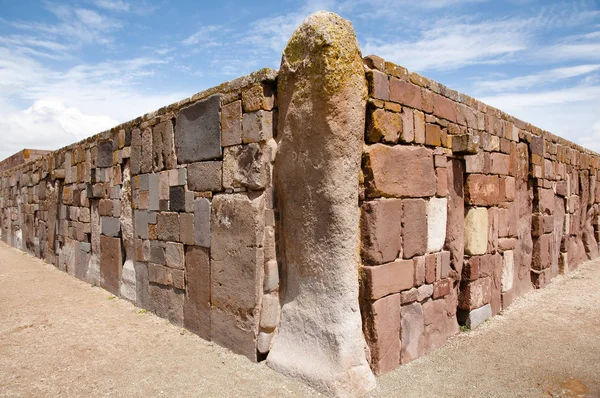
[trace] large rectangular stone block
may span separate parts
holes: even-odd
[[[400,365],[400,354],[401,350],[400,333],[400,307],[401,303],[399,294],[394,294],[366,304],[365,313],[365,321],[363,326],[370,350],[371,358],[371,366],[375,374],[379,375],[395,369]]]
[[[180,110],[176,118],[175,141],[177,160],[179,164],[189,163],[219,158],[222,154],[221,141],[220,110],[221,97],[218,95],[214,95],[204,100],[198,102]]]
[[[402,249],[402,203],[400,199],[384,199],[375,201],[365,202],[362,206],[361,231],[362,239],[362,257],[365,262],[371,265],[381,264],[393,261],[398,257]]]
[[[430,253],[437,252],[442,250],[446,238],[447,216],[447,198],[433,198],[429,200],[427,207],[427,252]]]
[[[395,146],[391,147],[380,144],[376,144],[366,148],[364,166],[365,180],[365,185],[368,197],[426,197],[435,195],[437,189],[436,178],[434,167],[433,154],[431,150],[423,147],[413,146]]]
[[[465,186],[465,196],[466,202],[474,205],[487,206],[492,206],[498,204],[502,199],[500,193],[500,181],[498,176],[493,175],[473,174],[469,174],[466,179]]]
[[[119,238],[114,238],[106,236],[100,236],[100,283],[103,288],[116,295],[119,295],[119,285],[121,277],[122,260],[121,241]]]
[[[171,120],[169,120],[160,123],[153,127],[152,131],[153,155],[153,169],[155,173],[166,169],[174,169],[177,164],[174,152],[174,138],[173,125]]]
[[[185,268],[187,287],[184,302],[184,326],[206,340],[211,338],[211,319],[210,286],[210,262],[209,249],[194,246],[186,247],[185,256]]]
[[[404,364],[409,362],[423,355],[424,337],[424,321],[423,310],[421,304],[416,302],[402,307],[400,311],[401,325],[401,363]]]
[[[201,162],[190,164],[188,167],[188,188],[192,191],[221,191],[223,187],[222,177],[223,171],[222,173],[223,161],[209,161],[207,162]]]
[[[405,199],[402,201],[403,207],[402,211],[403,239],[403,258],[411,258],[414,256],[425,254],[427,247],[427,239],[428,235],[427,220],[427,202],[422,199]]]
[[[481,255],[487,253],[488,241],[488,210],[485,208],[469,208],[466,214],[464,224],[465,222],[464,234],[465,232],[465,247],[464,249],[466,254],[473,255]]]
[[[383,265],[371,266],[364,266],[360,268],[362,279],[363,297],[371,300],[375,300],[388,295],[412,288],[414,285],[415,266],[413,260],[398,260]]]
[[[160,317],[168,319],[172,323],[179,326],[183,326],[183,313],[184,291],[168,286],[159,285],[151,283],[149,286],[149,309]]]

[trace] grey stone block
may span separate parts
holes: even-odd
[[[138,176],[139,188],[140,190],[145,191],[149,191],[149,174],[142,174]]]
[[[136,210],[134,215],[135,221],[135,237],[142,239],[149,239],[149,230],[148,226],[149,222],[149,212],[142,210]]]
[[[221,141],[220,114],[220,107],[221,99],[219,95],[214,95],[204,100],[196,103],[180,110],[176,118],[175,141],[177,160],[179,164],[195,162],[219,158],[222,154]]]
[[[208,248],[210,247],[211,219],[211,204],[209,200],[205,198],[200,198],[194,201],[194,239],[197,246]]]
[[[245,113],[243,116],[242,143],[258,142],[265,141],[273,137],[273,112],[261,110],[250,113]]]
[[[492,309],[490,304],[487,304],[477,309],[469,311],[459,311],[457,314],[459,322],[466,325],[470,328],[473,329],[480,325],[492,317]]]
[[[152,241],[151,240],[150,257],[150,262],[161,265],[166,265],[165,248],[164,242]]]
[[[207,162],[202,162],[190,164],[188,167],[188,188],[193,191],[222,191],[222,161],[209,161]]]
[[[131,135],[131,152],[130,159],[131,175],[138,175],[141,170],[141,134],[140,130],[136,128],[132,130]]]
[[[120,221],[118,218],[110,217],[102,217],[102,234],[103,234],[107,236],[116,237],[119,235],[120,231]]]
[[[223,188],[247,188],[251,190],[256,190],[263,189],[267,183],[267,172],[266,161],[261,148],[256,142],[251,144],[236,146],[225,148],[223,167]]]
[[[178,213],[161,213],[157,215],[157,231],[158,239],[164,241],[172,241],[179,242],[179,220]]]
[[[171,186],[170,189],[170,210],[176,212],[185,212],[185,190],[183,186]]]
[[[105,168],[112,167],[113,157],[112,142],[108,141],[98,142],[97,149],[98,149],[97,153],[96,166],[98,168]]]

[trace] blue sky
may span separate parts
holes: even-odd
[[[484,101],[520,118],[600,152],[600,2],[595,0],[575,1],[512,0],[500,1],[470,0],[374,0],[240,1],[92,0],[54,1],[0,0],[0,160],[25,147],[55,149],[220,83],[264,67],[278,68],[282,50],[295,27],[310,13],[322,9],[333,11],[352,21],[364,55],[375,54]]]

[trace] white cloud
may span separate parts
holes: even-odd
[[[459,22],[453,19],[438,20],[435,27],[422,32],[421,38],[415,41],[384,41],[380,39],[368,38],[364,47],[364,54],[375,54],[416,71],[431,70],[444,70],[460,68],[469,65],[493,62],[497,63],[508,62],[510,56],[529,47],[528,20],[511,20],[489,21],[478,23]]]
[[[117,11],[122,11],[126,12],[130,10],[130,6],[128,3],[121,0],[97,0],[93,3],[97,6],[108,10]]]
[[[197,31],[182,41],[182,44],[187,45],[194,45],[198,44],[202,47],[211,47],[219,45],[219,41],[215,40],[214,32],[218,32],[223,28],[219,26],[214,25],[202,26],[198,31]]]
[[[581,76],[600,70],[600,64],[590,64],[586,65],[580,65],[569,67],[565,67],[548,70],[533,74],[506,79],[482,81],[479,81],[474,84],[476,90],[485,90],[497,92],[509,92],[513,90],[530,88],[536,86],[556,84],[559,81]]]
[[[105,116],[94,116],[84,114],[75,107],[67,107],[61,102],[57,100],[41,100],[35,102],[32,106],[24,110],[13,109],[4,107],[0,114],[0,129],[3,133],[3,144],[0,150],[0,159],[3,159],[24,148],[47,149],[53,150],[71,144],[91,135],[107,129],[117,124],[117,121]]]

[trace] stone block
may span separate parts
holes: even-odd
[[[451,289],[451,283],[449,279],[444,279],[438,281],[434,283],[433,288],[433,298],[434,300],[448,295],[450,293]]]
[[[270,260],[265,262],[263,288],[265,293],[276,291],[279,286],[279,272],[278,265],[276,260]]]
[[[403,143],[411,143],[415,141],[414,116],[415,112],[410,109],[406,108],[402,110],[401,116],[402,122],[402,126],[399,141]]]
[[[246,188],[250,190],[257,190],[264,189],[268,183],[267,166],[267,160],[259,144],[255,143],[251,143],[246,145],[235,146],[229,147],[224,149],[223,172],[223,187],[227,189],[240,188]]]
[[[389,90],[390,100],[415,109],[424,110],[424,102],[421,88],[409,82],[400,80],[392,76],[389,81]]]
[[[429,298],[433,295],[434,290],[434,286],[431,284],[427,284],[420,286],[417,290],[417,299],[420,303],[421,302]]]
[[[366,74],[367,79],[369,96],[373,98],[382,100],[387,102],[390,98],[390,90],[388,78],[386,74],[381,72],[377,70],[368,70]]]
[[[183,313],[184,293],[183,291],[172,287],[154,284],[149,284],[149,309],[159,317],[168,319],[172,324],[179,326],[183,326]]]
[[[158,241],[150,241],[150,254],[149,261],[156,264],[161,265],[166,265],[165,247],[165,243]]]
[[[496,205],[501,202],[500,193],[500,182],[497,176],[478,174],[469,174],[466,179],[465,188],[465,201],[470,204],[484,206],[491,206]]]
[[[213,95],[201,101],[181,109],[177,115],[175,133],[175,146],[178,164],[190,163],[220,158],[222,154],[221,141],[220,110],[221,97],[218,95]]]
[[[412,260],[395,260],[397,261],[377,266],[364,266],[360,269],[362,281],[363,293],[363,297],[373,300],[414,287],[414,264]]]
[[[455,318],[449,316],[445,299],[439,299],[437,300],[431,300],[426,302],[422,305],[425,328],[425,334],[424,353],[430,352],[444,345],[449,337],[458,332],[458,325]]]
[[[173,212],[185,212],[185,188],[182,186],[171,186],[170,189],[169,210]]]
[[[502,274],[501,279],[501,290],[503,293],[508,291],[508,290],[512,289],[514,277],[514,252],[511,250],[503,252]]]
[[[415,269],[415,286],[419,286],[423,284],[425,282],[426,272],[426,265],[425,256],[418,256],[413,258],[413,261]]]
[[[509,155],[495,152],[490,154],[490,171],[492,174],[507,175],[509,174]]]
[[[402,249],[402,203],[400,199],[383,199],[375,201],[365,202],[362,206],[361,228],[362,242],[362,257],[365,262],[372,265],[390,262],[396,259],[399,255]]]
[[[178,289],[185,289],[183,270],[178,270],[167,267],[159,264],[149,263],[148,266],[148,274],[150,282],[166,286],[170,286],[174,287]]]
[[[437,252],[442,250],[446,237],[447,211],[447,198],[433,198],[429,200],[427,207],[427,253]]]
[[[113,163],[113,153],[112,142],[108,141],[102,141],[97,144],[97,148],[96,167],[99,168],[105,168],[112,167]]]
[[[194,214],[182,213],[179,218],[180,228],[180,240],[183,244],[188,245],[194,245],[195,243],[194,218]]]
[[[422,356],[424,354],[423,350],[424,344],[424,319],[422,306],[418,303],[411,303],[413,304],[402,306],[400,311],[401,327],[401,363],[404,364]]]
[[[455,103],[451,100],[438,94],[434,94],[433,101],[433,113],[438,117],[445,119],[454,123],[458,122],[457,121],[457,111]]]
[[[223,147],[242,144],[242,110],[241,101],[238,100],[223,106],[221,111],[222,145]]]
[[[262,354],[267,354],[270,350],[271,343],[273,338],[275,334],[274,332],[265,332],[261,331],[258,336],[257,347],[258,352]]]
[[[201,162],[188,165],[188,188],[192,191],[197,191],[201,192],[208,191],[222,191],[223,187],[222,182],[222,173],[223,161],[209,161],[207,162]]]
[[[174,151],[174,138],[173,125],[171,120],[167,120],[156,125],[152,128],[152,151],[153,171],[158,172],[167,169],[174,169],[177,164]]]
[[[411,289],[403,291],[400,293],[401,299],[401,304],[403,305],[411,303],[417,301],[418,293],[418,292],[417,288],[411,288]]]
[[[433,146],[438,147],[442,145],[441,136],[442,135],[440,125],[427,123],[425,131],[425,145]]]
[[[165,253],[166,266],[177,269],[184,269],[184,248],[183,244],[172,242],[166,242]]]
[[[375,374],[379,375],[395,369],[400,365],[401,348],[400,337],[401,318],[400,313],[400,294],[394,294],[367,304],[365,319],[363,326],[364,330],[370,350],[371,358],[371,366]]]
[[[185,270],[187,285],[184,301],[184,326],[205,339],[210,339],[211,335],[210,286],[210,272],[209,249],[192,246],[186,248],[185,253]]]
[[[414,110],[414,139],[415,143],[420,144],[425,144],[425,117],[422,111]]]
[[[150,220],[148,211],[140,210],[135,210],[134,214],[135,228],[135,237],[143,239],[149,239],[149,230],[148,225]]]
[[[142,145],[141,138],[141,132],[137,127],[131,131],[131,145],[130,166],[130,170],[132,175],[138,175],[141,171],[141,149]]]
[[[241,194],[215,196],[212,203],[211,226],[211,297],[213,307],[226,310],[230,313],[244,313],[245,318],[257,308],[262,289],[262,279],[264,263],[263,250],[264,224],[264,195],[258,196],[250,196]]]
[[[106,236],[100,236],[100,283],[101,287],[118,296],[120,289],[119,283],[120,284],[123,261],[122,262],[121,241],[119,238],[114,238]]]
[[[257,361],[257,344],[258,326],[254,318],[244,322],[240,321],[237,316],[224,311],[218,308],[214,308],[210,314],[210,323],[211,321],[210,331],[211,335],[210,340],[215,343],[232,351],[237,354],[244,355],[252,361]]]
[[[437,190],[432,151],[424,147],[412,146],[397,146],[391,147],[380,144],[376,144],[367,148],[365,152],[365,185],[368,197],[424,197],[433,196]]]
[[[465,217],[465,253],[469,255],[481,255],[486,253],[488,244],[488,212],[486,208],[469,208]]]
[[[157,236],[159,240],[166,241],[179,241],[179,218],[178,213],[172,213],[162,212],[157,215]]]
[[[532,268],[539,271],[550,267],[551,263],[552,253],[551,255],[552,243],[552,234],[545,234],[534,240],[532,263]]]
[[[270,85],[263,83],[258,83],[243,91],[242,92],[242,103],[244,112],[253,112],[261,109],[266,110],[270,110],[274,108],[275,95]]]
[[[273,137],[273,112],[269,111],[260,110],[255,112],[243,114],[242,139],[242,143],[253,143],[264,142]]]
[[[140,169],[141,173],[148,173],[152,172],[153,165],[152,158],[152,149],[153,151],[152,142],[152,131],[150,128],[146,128],[141,131],[141,148]]]
[[[118,237],[120,233],[121,228],[120,219],[113,217],[101,217],[102,227],[102,234],[107,236],[114,237]]]
[[[151,174],[148,176],[149,190],[149,210],[154,211],[158,211],[160,208],[159,202],[160,198],[159,193],[159,174]]]
[[[458,311],[459,318],[459,322],[467,326],[471,329],[474,329],[492,317],[492,309],[489,303],[485,305],[471,311]]]
[[[403,130],[403,125],[401,115],[398,113],[378,108],[370,110],[368,113],[366,138],[368,142],[373,143],[381,142],[390,143],[397,143],[399,139],[400,135]]]
[[[280,312],[280,308],[279,297],[277,293],[271,293],[263,295],[261,308],[260,319],[260,325],[261,330],[268,331],[274,331],[277,326],[279,319]]]
[[[402,201],[403,205],[402,213],[403,239],[403,258],[412,258],[413,256],[422,255],[426,252],[428,231],[427,222],[427,201],[420,199],[406,199]]]
[[[491,302],[492,288],[492,282],[491,277],[484,277],[471,282],[467,282],[462,286],[459,294],[458,309],[471,311],[473,309],[479,308]]]
[[[199,198],[194,201],[194,241],[197,246],[208,248],[211,246],[211,202],[205,198]]]

